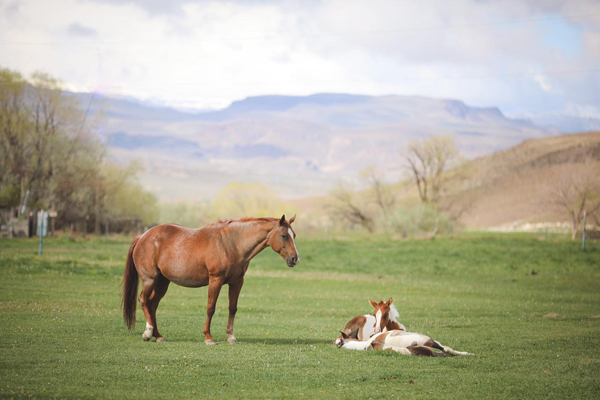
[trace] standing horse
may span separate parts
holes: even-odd
[[[139,299],[146,321],[146,328],[142,336],[146,342],[153,337],[158,341],[164,341],[164,337],[159,334],[156,319],[156,311],[160,301],[167,291],[170,282],[187,287],[197,287],[208,286],[207,318],[203,332],[207,346],[215,343],[210,331],[211,320],[214,314],[216,302],[223,284],[229,285],[229,317],[226,330],[228,337],[227,341],[233,345],[236,341],[233,332],[234,319],[237,309],[238,299],[250,261],[266,247],[270,247],[284,259],[289,267],[293,267],[300,261],[295,242],[295,233],[291,227],[296,216],[287,221],[284,214],[281,219],[271,218],[250,218],[222,221],[197,229],[190,229],[172,224],[163,224],[150,229],[133,241],[128,254],[124,276],[123,293],[123,314],[126,325],[131,331],[135,324],[136,299],[138,284],[138,276],[142,281],[142,290]]]
[[[343,333],[349,337],[363,341],[368,339],[372,336],[377,333],[394,330],[405,330],[405,326],[396,320],[401,316],[393,303],[393,298],[390,298],[387,302],[381,301],[377,303],[369,299],[370,304],[374,307],[373,315],[364,315],[356,316],[346,324]]]

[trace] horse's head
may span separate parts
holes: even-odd
[[[345,343],[351,339],[347,334],[341,331],[340,332],[341,335],[335,340],[333,344],[338,347],[340,348],[344,346]]]
[[[284,259],[289,267],[294,267],[299,261],[299,255],[295,243],[295,239],[296,235],[291,226],[291,225],[295,220],[296,216],[292,217],[288,222],[285,218],[284,214],[279,221],[271,231],[267,238],[267,244]]]
[[[376,316],[375,333],[381,333],[388,323],[390,318],[390,311],[393,300],[391,297],[387,302],[381,301],[377,303],[369,299],[370,304],[375,308],[374,313],[375,318]]]

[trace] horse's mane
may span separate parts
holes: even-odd
[[[394,304],[391,304],[390,307],[390,317],[389,315],[390,320],[397,322],[398,322],[397,319],[398,317],[399,319],[400,315],[396,308]]]
[[[216,222],[207,225],[204,227],[224,227],[231,224],[232,223],[238,223],[261,222],[271,222],[275,220],[276,220],[276,218],[272,218],[263,217],[259,218],[248,218],[230,219],[222,220],[220,219]]]

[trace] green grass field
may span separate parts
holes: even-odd
[[[600,398],[600,243],[590,243],[584,253],[576,242],[525,235],[470,234],[457,238],[442,238],[431,241],[395,241],[384,238],[336,240],[298,240],[301,263],[292,270],[268,248],[252,262],[241,294],[235,329],[238,345],[226,344],[227,296],[224,290],[211,328],[218,346],[204,346],[202,331],[205,316],[206,288],[188,289],[172,285],[158,310],[158,321],[167,343],[142,342],[144,319],[138,306],[136,331],[128,332],[123,324],[120,306],[121,280],[129,241],[94,241],[71,242],[65,239],[46,239],[44,257],[38,257],[36,240],[0,240],[0,397],[211,398],[215,397],[284,398]],[[354,352],[335,348],[330,344],[351,317],[371,312],[367,299],[386,299],[392,295],[408,330],[424,333],[455,349],[476,353],[470,357],[437,358],[409,357],[389,352]],[[543,317],[551,312],[560,315],[554,319]]]

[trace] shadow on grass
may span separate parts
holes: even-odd
[[[237,337],[237,345],[252,344],[277,345],[289,345],[293,346],[304,345],[327,344],[332,344],[334,340],[312,339],[282,338],[259,338]],[[166,337],[166,341],[172,343],[197,343],[204,344],[204,339],[193,338],[189,337],[172,338]],[[221,340],[215,339],[217,345],[229,345],[225,339]]]
[[[299,345],[322,344],[331,344],[334,340],[312,339],[306,339],[284,338],[239,338],[238,342],[242,344],[245,343],[259,344],[274,345]]]

